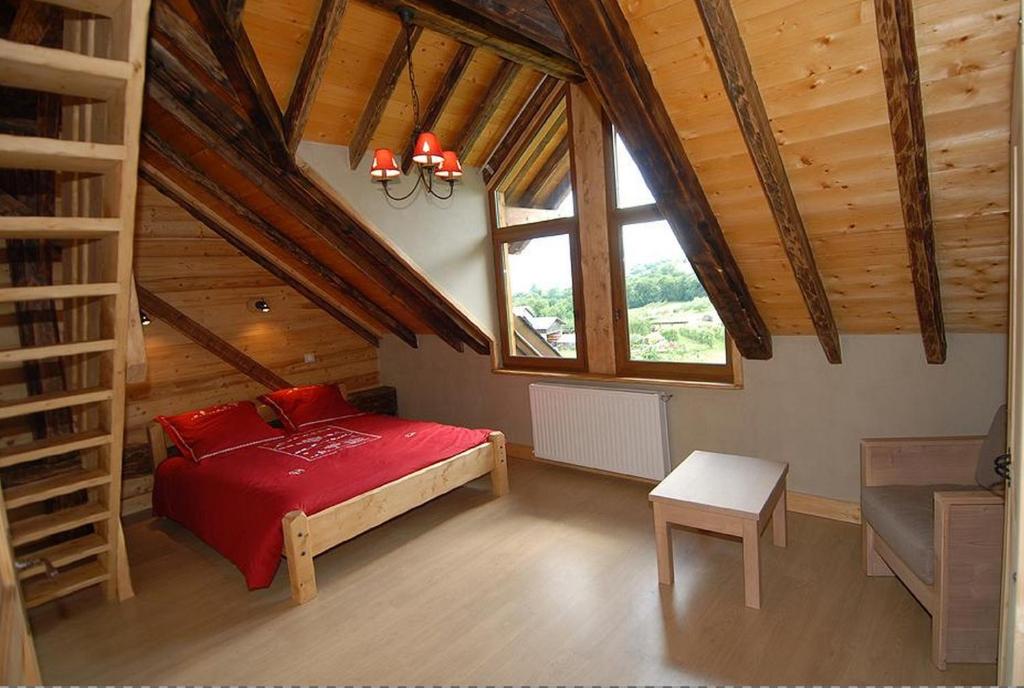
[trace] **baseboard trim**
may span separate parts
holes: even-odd
[[[848,523],[861,524],[860,505],[857,503],[787,490],[787,511]],[[588,473],[624,479],[651,485],[657,484],[658,481],[565,463],[537,457],[529,444],[506,443],[506,452],[509,457],[557,466]]]

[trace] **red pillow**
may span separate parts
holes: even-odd
[[[159,416],[155,419],[161,424],[182,455],[196,462],[269,439],[284,436],[284,432],[267,424],[260,416],[252,402],[244,401],[215,406],[174,416]]]
[[[288,430],[294,431],[304,426],[361,414],[360,410],[347,402],[337,385],[313,385],[280,390],[258,398],[272,408]]]

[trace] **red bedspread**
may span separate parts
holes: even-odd
[[[281,518],[292,510],[303,510],[308,516],[488,441],[489,431],[468,429],[377,415],[362,415],[329,422],[280,438],[276,438],[196,463],[178,455],[163,461],[156,470],[153,500],[153,514],[178,521],[235,564],[242,572],[250,589],[266,587],[272,582],[280,561],[283,544]]]

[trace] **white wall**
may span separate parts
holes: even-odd
[[[1005,400],[1005,335],[949,335],[949,357],[944,366],[927,365],[919,335],[866,335],[842,337],[844,364],[828,365],[816,337],[774,337],[774,358],[768,361],[743,361],[744,387],[739,390],[649,386],[673,394],[669,407],[670,437],[673,459],[677,463],[695,449],[752,455],[790,462],[789,486],[792,490],[852,501],[859,500],[859,440],[863,437],[986,434],[993,412]],[[393,337],[387,337],[380,351],[382,383],[397,386],[401,415],[505,431],[510,442],[532,444],[527,385],[541,378],[492,373],[486,357],[456,353],[436,337],[423,337],[419,351],[412,350]]]
[[[875,436],[926,436],[986,433],[993,412],[1005,397],[1006,336],[949,334],[949,356],[944,366],[927,365],[919,335],[851,335],[842,338],[844,364],[829,366],[815,337],[774,337],[771,361],[743,361],[744,389],[734,390],[674,387],[659,388],[674,395],[669,407],[672,450],[677,463],[694,449],[752,454],[791,463],[790,488],[837,499],[858,500],[860,438]],[[491,245],[488,235],[484,189],[478,172],[469,169],[453,203],[419,199],[405,209],[392,207],[368,179],[368,159],[355,173],[349,170],[346,148],[304,142],[299,151],[353,206],[372,221],[487,328],[497,332]],[[527,388],[537,377],[493,374],[488,357],[456,353],[436,337],[423,335],[417,351],[388,335],[379,351],[382,382],[396,386],[402,415],[506,431],[510,442],[532,444]]]
[[[416,262],[435,283],[474,316],[480,326],[490,333],[496,333],[497,313],[492,260],[481,260],[481,256],[490,256],[491,248],[486,211],[484,184],[479,169],[467,168],[453,198],[443,201],[418,193],[406,203],[395,203],[386,198],[377,183],[371,182],[369,175],[371,155],[367,154],[357,170],[350,170],[347,147],[303,141],[298,150],[299,156],[307,162],[337,190],[353,208],[370,220]],[[394,195],[405,195],[414,178],[407,176],[393,188]]]

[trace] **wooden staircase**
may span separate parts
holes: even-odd
[[[8,557],[21,587],[13,593],[0,585],[5,602],[16,593],[25,607],[34,607],[94,585],[103,585],[109,599],[124,599],[132,595],[119,512],[125,404],[126,341],[130,311],[131,270],[138,155],[149,0],[46,0],[64,9],[64,50],[0,40],[0,85],[63,95],[60,138],[0,135],[0,168],[57,171],[57,217],[0,216],[0,239],[28,239],[58,242],[63,247],[59,283],[24,287],[0,287],[0,304],[44,299],[59,303],[61,338],[55,345],[0,349],[0,365],[18,365],[27,361],[61,358],[67,371],[67,391],[0,400],[0,421],[68,407],[73,412],[74,432],[22,442],[0,449],[0,470],[60,456],[76,456],[78,466],[58,472],[36,471],[30,482],[3,486],[0,504],[5,516],[0,536],[0,564]],[[3,661],[17,633],[17,618],[4,616],[0,641],[0,683],[23,682],[6,671]]]

